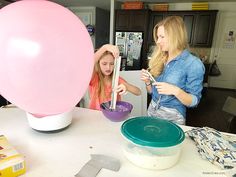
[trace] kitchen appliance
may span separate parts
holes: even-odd
[[[143,33],[141,32],[116,32],[115,37],[115,45],[117,45],[119,49],[120,53],[121,58],[122,56],[121,66],[121,70],[140,70],[141,68],[141,52],[143,41]]]

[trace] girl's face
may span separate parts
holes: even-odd
[[[160,47],[160,48],[164,53],[164,51],[168,51],[168,39],[166,35],[165,34],[164,26],[159,26],[157,32],[157,36],[158,38],[157,43]]]
[[[106,54],[108,55],[103,56],[100,60],[99,64],[101,71],[104,76],[108,76],[111,75],[112,71],[113,73],[114,65],[114,57],[110,54]]]

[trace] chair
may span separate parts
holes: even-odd
[[[229,113],[232,116],[228,119],[227,126],[227,131],[231,133],[236,133],[236,98],[235,98],[228,96],[225,102],[222,110],[225,112]]]

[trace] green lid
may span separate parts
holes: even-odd
[[[134,117],[136,118],[129,119],[124,122],[121,127],[121,131],[124,136],[129,140],[136,144],[144,146],[157,147],[165,147],[174,146],[181,143],[184,139],[185,135],[182,129],[174,123],[171,122],[163,119],[151,117]]]

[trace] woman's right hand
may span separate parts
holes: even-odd
[[[140,79],[144,82],[145,82],[146,85],[151,85],[151,82],[147,73],[145,72],[148,70],[142,69],[141,71],[141,75]]]

